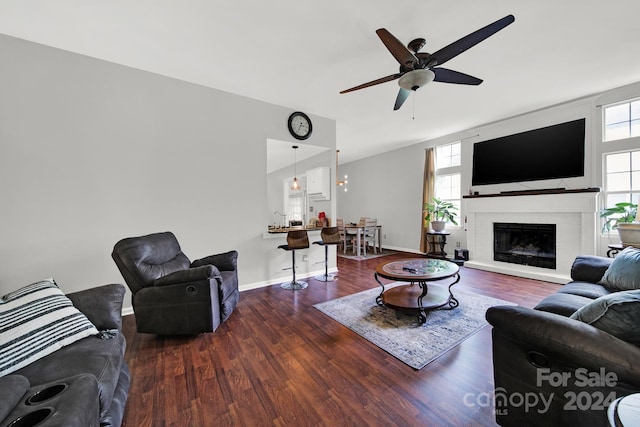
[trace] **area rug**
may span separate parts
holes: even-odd
[[[378,306],[375,301],[382,289],[379,287],[314,305],[315,308],[347,327],[416,370],[422,368],[489,324],[485,321],[485,312],[489,307],[497,305],[516,305],[506,301],[451,288],[460,306],[451,310],[435,310],[427,312],[427,321],[421,325],[417,320],[417,315],[405,314],[389,308]],[[385,289],[401,284],[395,283],[390,285],[385,285]]]
[[[364,260],[372,259],[389,255],[397,253],[395,251],[387,250],[383,249],[382,252],[374,253],[372,251],[368,251],[366,257],[362,255],[358,256],[349,251],[346,255],[339,250],[338,249],[337,255],[343,258],[361,261]]]

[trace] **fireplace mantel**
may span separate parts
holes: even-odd
[[[464,210],[467,216],[467,242],[470,259],[464,266],[512,275],[560,283],[566,283],[570,276],[571,264],[578,254],[596,254],[597,220],[597,190],[591,191],[564,190],[558,193],[549,193],[520,195],[499,193],[504,197],[486,197],[472,196],[463,198]],[[557,268],[553,270],[535,267],[505,263],[493,260],[493,222],[516,222],[550,224],[557,224]]]
[[[463,198],[475,198],[498,197],[523,196],[524,195],[538,195],[561,194],[586,193],[597,193],[602,190],[598,187],[589,187],[591,188],[575,189],[558,188],[540,189],[517,190],[511,191],[505,191],[497,193],[465,195]]]

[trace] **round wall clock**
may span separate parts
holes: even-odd
[[[310,137],[312,130],[312,123],[309,117],[305,113],[299,112],[294,112],[289,116],[288,123],[288,127],[290,132],[293,137],[299,140],[304,140]]]

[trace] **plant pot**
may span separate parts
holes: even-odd
[[[616,226],[623,247],[630,246],[640,248],[640,223],[621,223]]]
[[[446,222],[447,221],[431,221],[431,227],[433,231],[437,232],[441,232],[445,230]]]

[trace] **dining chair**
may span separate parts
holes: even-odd
[[[344,222],[343,218],[336,218],[336,227],[338,228],[339,232],[339,236],[341,241],[339,250],[340,249],[344,249],[346,232],[344,226]]]
[[[342,218],[338,218],[336,223],[340,230],[340,235],[342,242],[342,249],[344,254],[346,254],[348,248],[354,246],[353,242],[354,242],[353,238],[355,235],[355,231],[348,229],[344,222]]]
[[[305,289],[308,285],[308,283],[304,281],[296,281],[296,275],[295,252],[297,250],[309,248],[309,244],[308,235],[306,230],[292,230],[287,232],[287,244],[277,246],[281,249],[292,252],[292,263],[293,277],[291,281],[282,283],[281,285],[282,289],[297,290]]]
[[[319,245],[324,246],[325,252],[325,273],[322,275],[315,276],[314,279],[327,282],[335,280],[335,276],[328,273],[328,247],[331,245],[340,245],[342,242],[340,235],[340,230],[337,226],[335,227],[326,227],[321,230],[321,236],[322,240],[313,242],[315,244]]]
[[[367,248],[369,245],[373,247],[374,253],[377,253],[376,239],[377,227],[377,218],[366,218],[365,221],[360,240],[361,248],[365,257],[366,257],[367,253]]]
[[[361,229],[365,226],[367,217],[360,217],[360,218],[357,224],[357,228],[345,228],[346,233],[345,240],[346,244],[345,245],[345,254],[346,252],[346,246],[352,246],[353,253],[356,253],[357,245],[358,233],[361,233]]]

